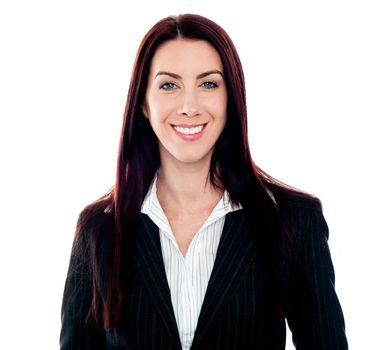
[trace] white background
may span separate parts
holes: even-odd
[[[325,216],[330,227],[330,245],[336,271],[337,289],[346,318],[347,333],[351,350],[380,349],[386,346],[386,237],[386,129],[384,121],[387,117],[387,13],[382,1],[306,0],[281,1],[235,2],[194,0],[190,1],[80,1],[37,1],[1,1],[0,10],[0,170],[1,218],[0,266],[0,349],[57,349],[60,326],[60,305],[77,215],[84,206],[100,196],[113,185],[120,126],[133,60],[141,38],[156,21],[168,15],[189,12],[202,14],[218,22],[230,34],[240,54],[247,80],[250,143],[255,161],[266,171],[285,182],[315,194],[323,201]]]

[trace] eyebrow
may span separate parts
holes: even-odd
[[[224,76],[222,72],[218,70],[209,70],[211,71],[207,71],[200,74],[195,78],[200,79],[201,79],[209,75],[214,74],[218,74],[222,76],[223,79],[224,77]],[[164,71],[159,71],[155,76],[155,80],[158,76],[163,75],[171,76],[173,78],[182,80],[181,79],[183,78],[181,76],[175,73]]]

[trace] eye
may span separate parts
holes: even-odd
[[[172,90],[177,88],[177,85],[176,84],[171,82],[169,82],[162,84],[160,87],[160,89],[165,90]]]
[[[202,85],[204,88],[208,89],[212,89],[218,87],[218,84],[214,82],[210,81],[205,81]]]

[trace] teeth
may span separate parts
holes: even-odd
[[[202,130],[204,125],[201,125],[196,127],[190,128],[183,128],[178,126],[174,126],[175,130],[176,130],[180,133],[188,135],[192,135],[198,133],[200,133]]]

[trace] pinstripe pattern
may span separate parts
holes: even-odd
[[[162,253],[159,228],[147,215],[141,213],[138,227],[139,233],[136,243],[131,267],[125,274],[125,293],[123,309],[124,325],[122,329],[106,332],[92,323],[86,321],[90,299],[90,265],[89,247],[93,241],[94,229],[89,225],[77,239],[73,249],[63,300],[62,311],[61,350],[182,350]],[[227,213],[214,264],[199,316],[191,350],[285,350],[285,320],[270,324],[262,311],[265,304],[263,297],[263,274],[260,257],[252,239],[245,208]],[[291,277],[286,316],[297,350],[348,350],[345,332],[343,315],[334,288],[334,272],[328,246],[328,228],[321,212],[306,204],[288,200],[274,193],[281,213],[292,226],[297,244],[297,254],[290,263],[295,266],[294,273]],[[103,296],[103,283],[106,272],[103,248],[100,254],[100,289]],[[108,230],[103,225],[99,225],[105,231],[106,241],[109,237]],[[99,219],[102,223],[109,214],[105,213]],[[102,248],[108,244],[102,241]]]
[[[185,257],[181,253],[167,218],[158,200],[156,183],[157,173],[144,200],[141,212],[147,215],[159,227],[162,255],[171,296],[172,303],[183,350],[189,350],[191,346],[204,297],[213,267],[225,219],[226,213],[243,208],[241,207],[232,207],[230,202],[228,193],[224,192],[223,196],[205,222],[193,238]]]

